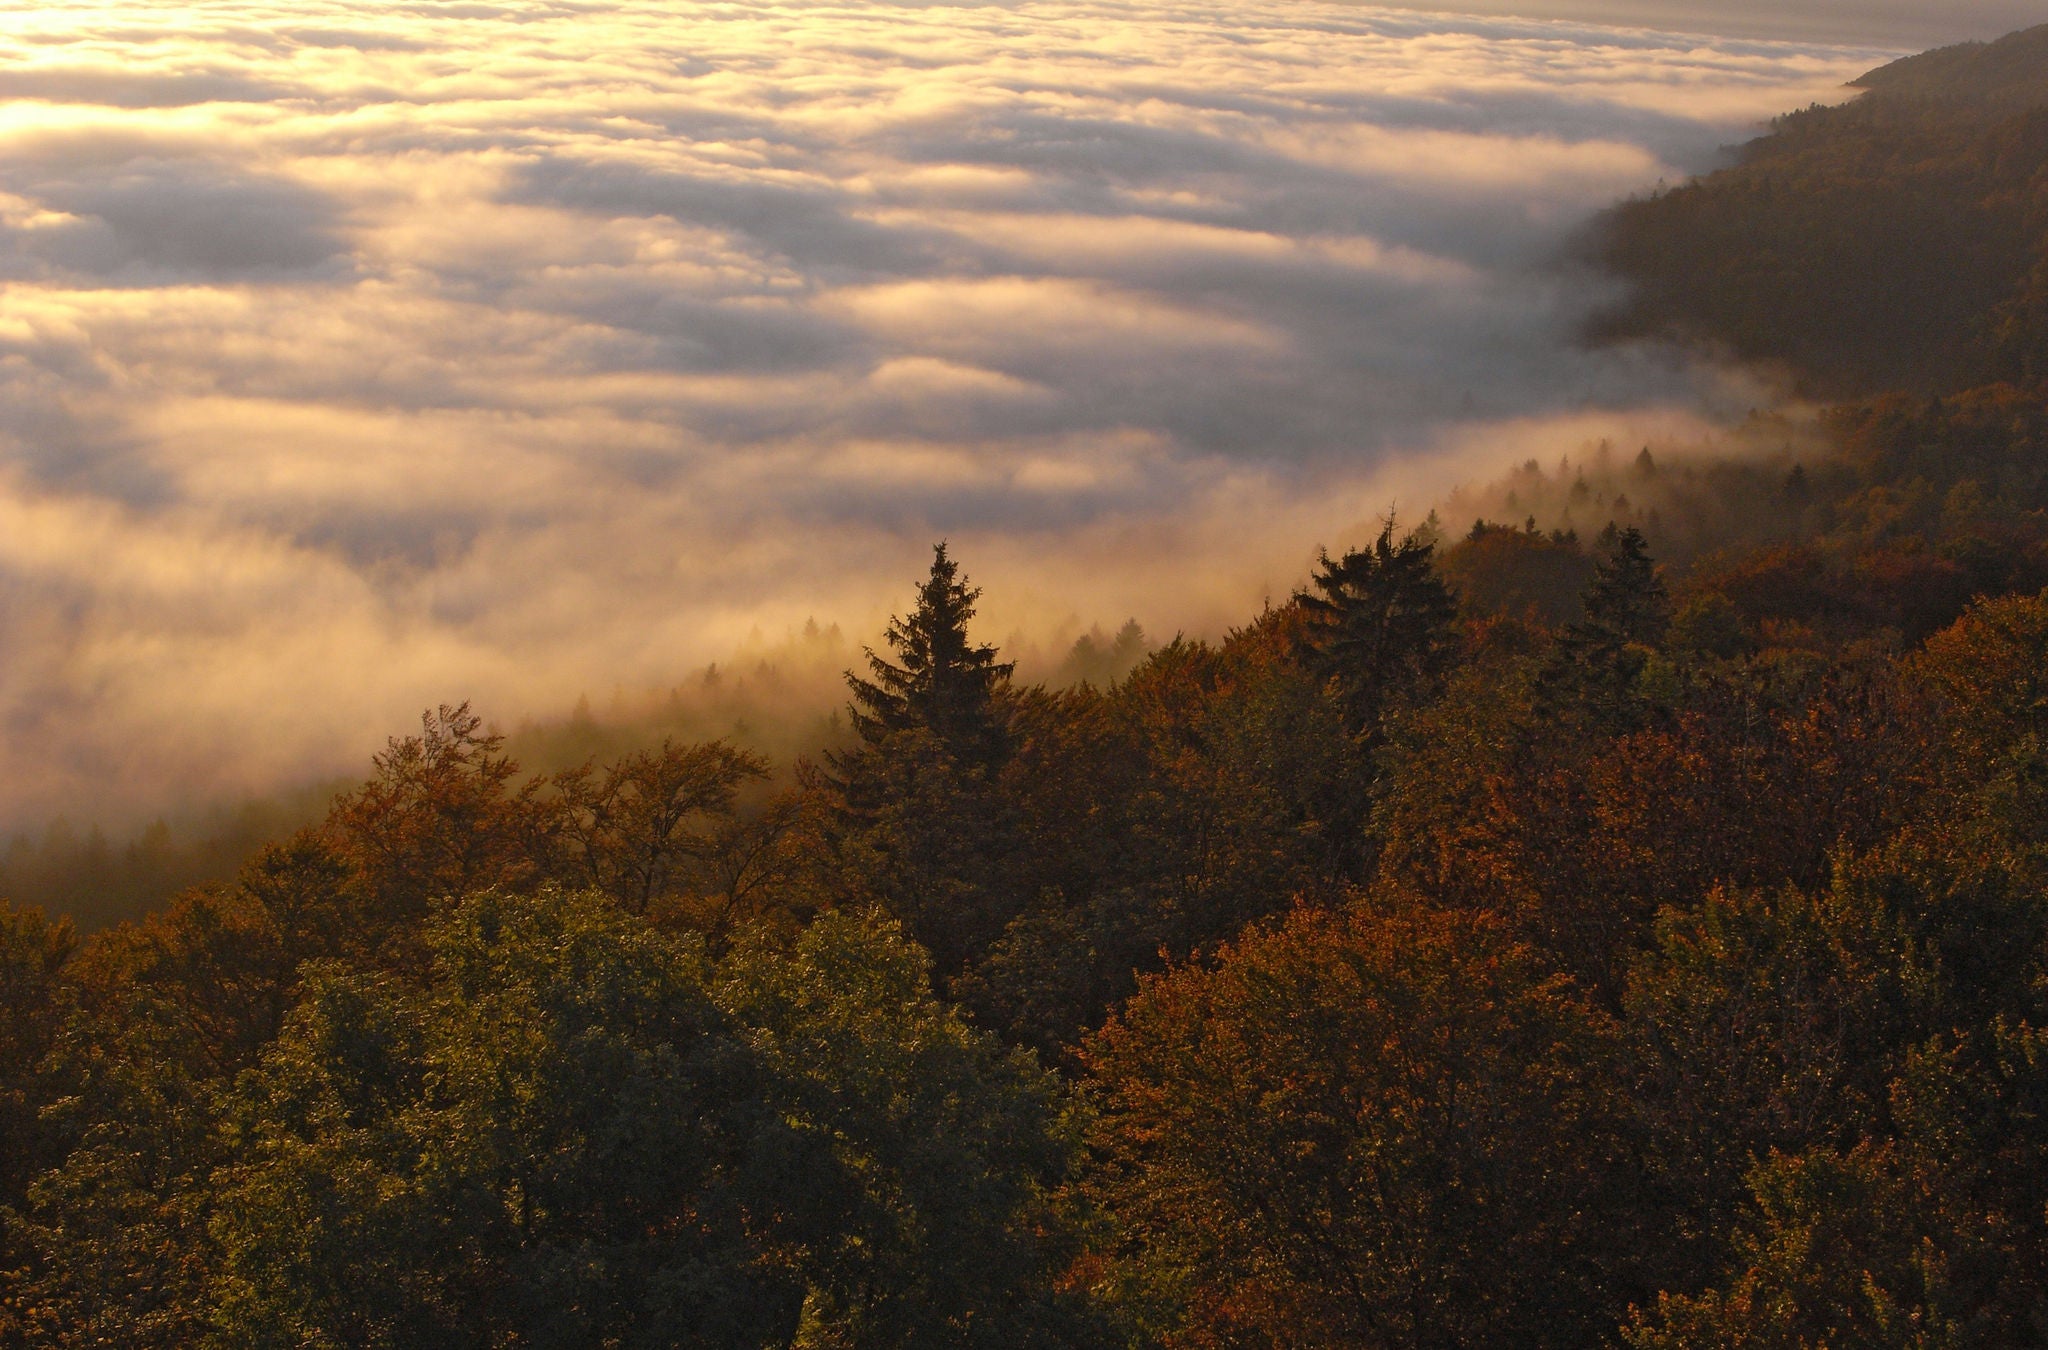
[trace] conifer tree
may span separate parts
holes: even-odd
[[[1609,545],[1584,596],[1582,618],[1564,628],[1553,659],[1540,682],[1539,705],[1552,716],[1577,712],[1609,730],[1626,731],[1642,721],[1643,704],[1638,684],[1654,650],[1662,641],[1671,623],[1669,597],[1641,531],[1632,526],[1616,531],[1611,524],[1602,539]]]
[[[966,628],[981,592],[965,584],[943,541],[935,545],[931,572],[919,590],[917,604],[906,617],[891,620],[884,633],[896,662],[866,648],[872,680],[848,672],[846,678],[855,699],[849,710],[853,726],[868,747],[880,746],[893,733],[916,729],[931,732],[953,756],[965,762],[990,766],[1002,759],[1006,738],[994,699],[1015,666],[998,660],[995,647],[971,643]]]
[[[1599,561],[1585,600],[1586,618],[1567,631],[1582,642],[1654,645],[1662,640],[1669,620],[1669,598],[1641,531],[1631,526],[1613,533],[1607,556]]]
[[[884,630],[893,661],[871,649],[866,653],[872,678],[846,674],[854,698],[848,712],[861,743],[829,758],[838,804],[835,849],[852,891],[882,904],[931,953],[939,979],[948,981],[986,950],[1021,905],[1014,889],[1015,828],[996,778],[1009,750],[1007,719],[998,701],[1013,668],[990,646],[973,644],[965,628],[981,592],[968,586],[941,541],[913,609]]]
[[[1323,552],[1312,580],[1314,590],[1297,594],[1297,601],[1309,618],[1310,668],[1329,681],[1343,703],[1347,731],[1368,747],[1381,741],[1386,717],[1397,707],[1438,687],[1456,655],[1456,601],[1433,567],[1434,544],[1413,534],[1396,544],[1391,515],[1370,547],[1350,552],[1334,562]]]

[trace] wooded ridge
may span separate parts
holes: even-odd
[[[1637,289],[1606,335],[1675,337],[1774,362],[1840,401],[1808,430],[1759,415],[1740,454],[1603,446],[1553,470],[1532,462],[1425,521],[1388,520],[1220,641],[1119,639],[1117,661],[1066,687],[1028,683],[974,629],[979,592],[945,543],[877,647],[847,675],[847,734],[787,763],[726,740],[675,740],[530,774],[466,704],[431,711],[317,821],[141,919],[89,934],[33,906],[0,906],[0,1342],[19,1346],[882,1347],[2011,1347],[2048,1342],[2048,311],[2048,27],[1876,71],[1858,103],[1792,115],[1724,172],[1615,211],[1597,247]]]

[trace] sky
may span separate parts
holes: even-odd
[[[1355,544],[1390,505],[1425,511],[1432,494],[1532,449],[1698,428],[1760,396],[1739,379],[1643,352],[1578,350],[1570,334],[1608,284],[1556,266],[1558,251],[1600,206],[1708,166],[1777,111],[1845,97],[1844,82],[1915,44],[1834,21],[1795,41],[1673,32],[1669,7],[1620,5],[1650,29],[1310,3],[749,4],[654,0],[99,4],[0,3],[0,824],[160,811],[357,768],[425,705],[467,698],[504,723],[667,682],[814,617],[868,636],[903,602],[942,537],[982,587],[989,637],[1138,619],[1155,633],[1214,632],[1302,581],[1316,547]]]
[[[1893,45],[1917,50],[1966,41],[1984,41],[2048,21],[2048,5],[2039,0],[1896,0],[1719,0],[1711,4],[1688,0],[1451,0],[1430,7],[1470,14],[1507,15],[1751,37],[1759,37],[1853,45]]]

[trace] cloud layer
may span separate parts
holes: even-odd
[[[1559,239],[1606,201],[1698,167],[1773,112],[1828,97],[1887,53],[1303,3],[918,5],[767,3],[222,3],[196,7],[13,3],[0,9],[0,822],[256,789],[350,766],[425,703],[469,696],[503,717],[564,707],[581,692],[654,684],[813,613],[863,632],[906,594],[933,537],[957,540],[998,627],[1138,616],[1164,630],[1232,618],[1402,491],[1411,502],[1461,468],[1488,423],[1564,426],[1699,407],[1701,379],[1636,358],[1573,352],[1563,335],[1593,295],[1545,266]]]

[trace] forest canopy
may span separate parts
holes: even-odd
[[[1600,445],[1553,470],[1533,462],[1420,522],[1387,518],[1219,640],[1094,640],[1068,681],[1029,682],[981,631],[970,562],[941,541],[876,648],[848,664],[841,733],[779,759],[726,739],[676,737],[531,770],[468,704],[434,708],[312,822],[142,917],[88,933],[34,905],[0,904],[0,1339],[23,1346],[1574,1347],[1952,1350],[2041,1344],[2048,1315],[2048,387],[1978,341],[2014,316],[1998,270],[2025,251],[2004,199],[1946,218],[1968,267],[1915,334],[1902,319],[1857,348],[1832,323],[1936,302],[1887,272],[1824,317],[1722,227],[1811,173],[1864,184],[1812,197],[1881,264],[1914,216],[1856,214],[1888,193],[2048,174],[2026,72],[2048,75],[2048,29],[1877,75],[1863,104],[1793,117],[1726,176],[1621,210],[1618,229],[1668,230],[1669,276],[1726,266],[1727,312],[1645,282],[1644,299],[1733,344],[1732,314],[1813,380],[1861,389],[1796,438],[1760,415],[1741,454],[1673,456]],[[2006,149],[1901,186],[1925,145],[1986,148]]]
[[[1787,114],[1720,172],[1617,206],[1594,227],[1586,251],[1630,285],[1627,299],[1594,323],[1602,339],[1661,338],[1702,345],[1739,359],[1776,363],[1811,393],[1850,398],[1891,390],[1941,394],[2002,380],[2028,382],[2048,374],[2048,180],[2042,173],[2048,138],[2048,26],[1910,58],[1865,75],[1852,102]]]

